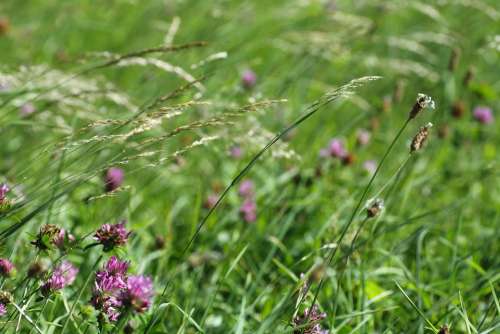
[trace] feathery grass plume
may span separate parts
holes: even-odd
[[[435,83],[439,80],[440,75],[430,68],[417,61],[405,59],[393,58],[383,58],[372,55],[364,55],[359,57],[359,62],[363,64],[369,68],[377,68],[385,70],[391,70],[391,71],[401,75],[413,76],[417,76],[425,80]]]
[[[416,152],[422,148],[427,139],[429,134],[430,128],[432,128],[433,124],[429,122],[429,123],[419,129],[419,130],[412,140],[410,148],[410,153]]]
[[[277,142],[305,121],[311,117],[323,107],[339,99],[348,98],[353,95],[356,89],[361,87],[367,83],[382,78],[378,76],[367,76],[352,80],[348,83],[336,89],[325,94],[319,99],[314,102],[306,109],[305,113],[278,133],[255,155],[252,158],[234,178],[221,194],[219,198],[212,208],[211,207],[197,226],[194,232],[181,253],[181,256],[184,256],[200,233],[208,220],[232,188],[236,186],[261,157],[265,153]],[[158,307],[153,308],[152,316],[147,322],[144,332],[146,334],[150,331],[157,321]],[[169,289],[172,279],[169,279],[166,283],[160,296],[160,304]]]
[[[427,108],[434,109],[435,109],[435,103],[430,96],[420,93],[419,93],[417,97],[416,102],[411,110],[409,114],[409,118],[410,120],[415,118],[421,111]]]

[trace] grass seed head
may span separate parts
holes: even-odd
[[[370,199],[367,203],[366,208],[367,218],[372,218],[376,217],[383,211],[384,207],[384,203],[383,199],[377,198],[373,199]]]
[[[415,103],[409,114],[409,119],[413,119],[423,110],[427,108],[434,109],[435,109],[435,103],[430,96],[420,93],[418,95]]]
[[[430,129],[433,125],[433,124],[429,122],[428,124],[420,128],[419,130],[411,142],[410,153],[412,153],[421,149],[426,141],[428,137]]]

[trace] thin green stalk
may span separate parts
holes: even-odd
[[[355,217],[356,216],[366,197],[370,188],[389,154],[397,141],[402,134],[409,123],[411,119],[408,118],[398,132],[384,154],[381,160],[376,169],[365,188],[348,221],[345,225],[336,243],[336,247],[331,250],[326,263],[326,267],[329,267],[332,261],[336,254],[338,249]],[[323,273],[320,281],[316,289],[313,300],[311,305],[315,305],[316,302],[325,280],[324,274]],[[304,297],[297,307],[300,307],[305,298]],[[307,322],[310,315],[310,312],[306,321]]]
[[[89,272],[89,273],[83,285],[80,289],[76,299],[72,305],[69,313],[65,321],[60,334],[64,334],[65,331],[72,316],[72,314],[83,293],[85,289],[89,283],[91,278],[93,275],[95,270],[99,264],[103,256],[102,254],[101,254],[96,261]]]
[[[436,333],[438,332],[438,330],[430,321],[420,309],[415,304],[402,288],[398,283],[397,281],[394,281],[396,285],[401,292],[411,305],[418,313],[427,323],[432,330]]]
[[[332,92],[326,94],[308,106],[304,114],[279,132],[256,154],[252,158],[238,174],[233,179],[229,185],[224,190],[214,205],[210,209],[198,225],[194,233],[181,253],[181,258],[185,255],[211,216],[219,206],[231,189],[239,183],[239,182],[265,153],[278,141],[302,123],[314,115],[318,110],[336,100],[350,95],[354,89],[359,87],[367,82],[379,79],[381,77],[371,76],[352,80],[347,84],[340,87]],[[144,334],[150,333],[149,332],[156,321],[156,307],[152,315],[145,328]],[[160,296],[160,300],[163,300],[172,280],[171,276],[167,281],[163,290]],[[405,125],[409,122],[409,118]]]
[[[42,307],[39,313],[38,314],[37,319],[36,317],[34,324],[35,322],[35,326],[37,325],[44,312],[49,300],[49,298],[45,298],[45,299],[43,303]]]

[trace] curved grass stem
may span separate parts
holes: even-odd
[[[326,262],[326,267],[330,266],[336,254],[339,247],[352,223],[363,203],[375,179],[389,154],[409,123],[411,119],[409,117],[402,126],[394,138],[384,154],[371,178],[368,183],[365,187],[362,194],[355,207],[348,221],[344,226],[339,237],[338,238],[336,243],[336,247],[332,248]],[[320,292],[323,286],[325,277],[323,273],[318,285],[314,294],[313,300],[311,305],[315,305]],[[301,298],[303,299],[298,303],[297,308],[302,304],[305,298]],[[307,321],[310,319],[306,319],[306,323]]]
[[[61,334],[65,334],[64,333],[67,327],[72,316],[72,314],[83,293],[85,289],[89,283],[91,278],[93,275],[95,270],[99,264],[103,256],[102,253],[97,259],[89,273],[84,283],[80,289],[78,293],[77,298],[72,305],[70,310],[68,316],[67,316],[61,331]]]

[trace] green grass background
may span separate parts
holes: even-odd
[[[208,46],[157,56],[203,79],[206,90],[201,97],[212,105],[196,107],[140,137],[158,137],[176,126],[216,115],[257,100],[287,98],[287,102],[263,109],[216,129],[196,130],[154,146],[170,153],[205,133],[218,133],[222,139],[187,153],[182,164],[168,163],[145,169],[143,160],[132,161],[125,166],[127,191],[86,204],[86,197],[100,194],[102,186],[99,173],[43,210],[1,244],[5,257],[10,257],[21,271],[36,254],[28,242],[39,226],[48,221],[71,229],[77,235],[85,235],[104,223],[127,217],[135,237],[119,255],[129,258],[135,271],[153,276],[158,296],[168,280],[171,284],[164,299],[157,297],[154,310],[159,317],[153,333],[249,333],[290,332],[296,296],[289,295],[297,289],[300,272],[310,274],[314,289],[319,271],[327,277],[317,302],[328,315],[322,325],[333,333],[422,333],[428,331],[424,320],[397,288],[395,280],[436,328],[446,323],[457,333],[493,333],[500,330],[499,286],[500,186],[498,175],[500,64],[499,60],[500,8],[496,1],[441,1],[419,2],[375,1],[300,1],[196,1],[135,1],[5,0],[0,3],[0,16],[10,20],[9,32],[0,38],[0,65],[3,73],[16,73],[20,66],[44,64],[69,74],[96,60],[82,61],[89,52],[125,53],[162,44],[174,16],[181,22],[173,44],[206,41]],[[0,108],[2,136],[0,171],[10,184],[25,184],[29,203],[0,223],[7,228],[69,184],[58,185],[57,179],[98,170],[120,152],[142,152],[134,143],[99,143],[98,152],[84,145],[64,155],[56,143],[87,138],[76,130],[97,119],[129,119],[133,112],[99,100],[91,112],[64,110],[33,101],[41,113],[21,120],[15,102]],[[219,192],[266,142],[264,131],[274,134],[302,114],[308,105],[325,93],[359,76],[378,75],[384,77],[358,90],[352,99],[329,104],[287,136],[285,142],[297,155],[287,160],[267,152],[247,176],[255,182],[259,217],[254,224],[244,223],[237,213],[241,200],[234,189],[205,225],[186,257],[181,252],[206,211],[202,204],[209,194]],[[363,160],[379,160],[403,123],[419,92],[431,95],[436,102],[436,111],[422,113],[404,132],[375,181],[370,196],[389,183],[382,194],[387,206],[381,217],[366,224],[356,244],[363,245],[343,264],[355,231],[363,216],[357,217],[331,267],[320,266],[370,178],[362,167]],[[85,78],[110,82],[139,106],[186,83],[183,79],[151,67],[110,68],[90,73]],[[63,307],[84,280],[97,253],[86,254],[76,250],[67,256],[80,266],[80,277],[73,288],[54,299],[39,323],[49,333],[61,329],[53,324],[68,311]],[[350,166],[320,160],[317,153],[333,137],[342,137],[357,160]],[[419,127],[430,121],[435,124],[428,145],[395,173],[407,157],[408,143]],[[95,315],[83,313],[87,298],[82,298],[71,326],[94,333]],[[472,109],[481,104],[492,108],[496,121],[482,126],[473,120]],[[356,147],[356,129],[370,127],[376,118],[379,124],[368,147]],[[253,69],[259,79],[250,92],[241,88],[240,77],[245,69]],[[403,100],[393,102],[389,111],[382,111],[384,100],[392,97],[397,82],[404,82]],[[189,67],[218,52],[227,52],[227,58],[193,69]],[[451,117],[451,106],[460,99],[466,105],[462,119]],[[245,151],[240,160],[229,157],[227,151],[236,141]],[[448,69],[452,49],[459,50],[458,66],[453,72]],[[151,312],[134,319],[137,332],[142,332]],[[165,249],[154,250],[154,238],[159,234],[166,239]],[[476,75],[467,87],[461,82],[470,67]],[[196,91],[188,91],[179,101],[190,101]],[[438,136],[446,126],[449,135]]]

